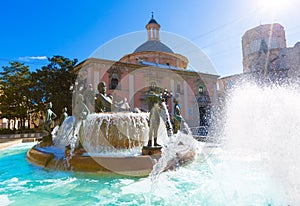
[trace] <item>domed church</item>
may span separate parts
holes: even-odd
[[[126,98],[132,111],[136,108],[142,111],[149,111],[146,99],[147,91],[155,89],[156,93],[161,93],[166,90],[170,91],[171,96],[168,102],[168,110],[172,116],[174,106],[173,99],[178,101],[182,115],[190,127],[207,126],[206,120],[208,113],[212,106],[216,105],[217,97],[216,83],[219,76],[215,74],[203,73],[197,72],[190,69],[188,58],[180,54],[175,53],[171,48],[160,40],[160,26],[154,18],[153,14],[146,26],[147,32],[147,40],[139,46],[131,53],[125,55],[117,61],[95,58],[88,58],[76,66],[74,71],[78,74],[77,82],[86,88],[91,84],[96,94],[97,92],[97,86],[100,81],[104,81],[107,86],[107,93],[110,93],[116,101]]]
[[[120,59],[120,62],[130,63],[137,64],[146,65],[148,64],[153,65],[153,62],[159,66],[170,66],[176,68],[186,69],[188,64],[188,59],[180,54],[176,54],[166,45],[160,41],[160,26],[157,22],[152,15],[151,19],[146,26],[148,38],[147,41],[135,49],[135,51],[131,54],[126,55]]]

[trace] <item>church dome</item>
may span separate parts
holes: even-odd
[[[161,35],[159,34],[160,26],[154,18],[152,12],[152,17],[146,26],[147,31],[148,35],[148,40],[137,48],[135,49],[134,53],[141,52],[161,52],[174,53],[170,48],[161,42],[159,36]]]
[[[153,51],[165,52],[170,53],[174,53],[170,48],[161,42],[156,40],[151,40],[153,41],[148,41],[144,43],[137,48],[135,49],[134,53],[140,52]]]
[[[122,62],[154,66],[168,68],[177,68],[186,69],[188,64],[188,59],[180,54],[176,54],[166,45],[160,41],[160,26],[154,18],[152,13],[152,17],[146,26],[148,37],[147,41],[142,44],[135,49],[133,53],[124,56],[118,61]]]

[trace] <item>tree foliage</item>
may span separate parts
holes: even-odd
[[[48,65],[41,68],[32,73],[32,80],[34,83],[32,90],[34,102],[36,102],[36,109],[40,111],[45,110],[45,103],[52,102],[53,110],[57,115],[61,115],[63,107],[67,107],[70,111],[72,107],[72,92],[69,87],[75,83],[76,75],[72,71],[74,67],[77,62],[77,59],[71,60],[62,56],[54,56],[48,59],[50,63]]]
[[[21,127],[24,127],[25,120],[28,119],[30,110],[33,106],[32,98],[30,90],[31,83],[29,67],[21,63],[17,62],[10,62],[10,66],[3,66],[3,72],[0,72],[1,83],[0,108],[1,114],[1,118],[6,118],[10,120],[21,119]]]
[[[59,116],[62,112],[62,108],[67,107],[71,112],[72,106],[72,92],[69,87],[75,83],[76,75],[72,71],[78,59],[71,60],[62,56],[53,56],[52,58],[48,58],[49,64],[33,72],[30,72],[29,67],[19,62],[10,62],[10,66],[4,66],[2,72],[0,72],[0,118],[6,118],[10,120],[21,120],[21,127],[25,126],[25,119],[30,121],[30,117],[37,120],[42,112],[46,110],[46,103],[52,102],[54,112]]]

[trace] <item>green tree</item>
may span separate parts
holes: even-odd
[[[20,120],[21,128],[25,128],[25,122],[26,120],[30,121],[30,113],[32,106],[32,98],[30,90],[31,83],[29,67],[24,65],[23,63],[17,62],[10,62],[10,66],[3,66],[3,72],[0,72],[1,86],[0,104],[1,118],[6,118],[9,120],[15,120],[14,123],[18,120]],[[15,125],[12,126],[15,128]]]
[[[77,62],[77,59],[71,60],[62,56],[54,56],[48,59],[50,63],[48,65],[41,68],[32,73],[32,80],[34,84],[32,88],[33,99],[36,104],[36,109],[40,111],[46,111],[45,103],[52,102],[53,110],[57,115],[61,115],[63,107],[67,107],[69,111],[71,111],[72,105],[72,92],[69,87],[75,83],[76,75],[72,71]]]

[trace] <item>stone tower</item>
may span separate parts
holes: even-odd
[[[279,58],[279,53],[282,48],[286,48],[286,44],[285,33],[284,29],[278,22],[273,24],[269,24],[261,25],[250,30],[246,31],[242,38],[243,65],[243,72],[253,72],[257,71],[266,72],[269,70],[278,69],[280,65]]]

